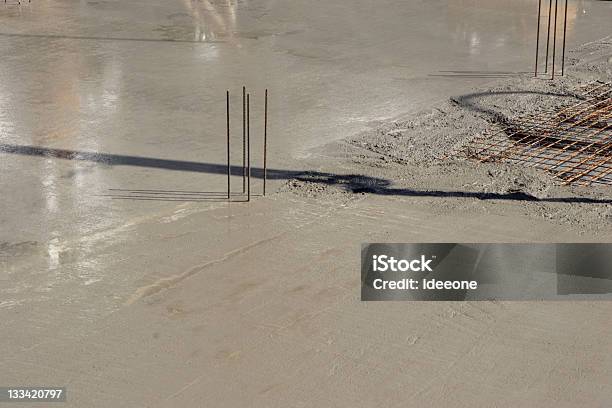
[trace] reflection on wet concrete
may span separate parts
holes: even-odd
[[[4,151],[0,156],[0,242],[40,242],[28,274],[54,270],[57,274],[39,284],[41,289],[57,281],[91,282],[99,278],[131,284],[144,271],[132,271],[133,275],[104,277],[103,262],[111,245],[139,237],[133,221],[156,216],[152,210],[171,211],[180,203],[172,201],[142,205],[119,196],[151,200],[160,196],[174,200],[194,197],[171,191],[213,191],[222,184],[225,167],[218,164],[223,153],[223,98],[225,89],[249,85],[256,95],[266,86],[279,98],[271,101],[271,164],[279,171],[270,177],[304,177],[295,161],[312,147],[367,129],[372,122],[396,117],[488,81],[522,72],[532,66],[536,2],[490,0],[440,1],[366,0],[322,2],[315,5],[309,1],[158,0],[144,2],[70,1],[45,0],[26,4],[0,6],[0,139]],[[612,15],[610,4],[580,1],[570,11],[570,38],[575,43],[601,38]],[[370,188],[344,176],[319,174],[322,183],[338,183],[356,191]],[[397,192],[379,184],[379,194],[426,194],[412,191]],[[259,177],[259,164],[255,163],[254,177]],[[97,152],[122,152],[119,156]],[[200,197],[213,202],[214,195]]]
[[[485,200],[536,200],[528,195],[394,189],[389,179],[296,170],[308,149],[368,128],[373,123],[409,113],[497,78],[532,68],[535,8],[526,12],[528,1],[473,0],[350,0],[313,2],[309,0],[159,0],[137,1],[73,0],[35,0],[30,5],[0,4],[0,291],[0,331],[3,336],[5,373],[31,379],[60,377],[73,391],[73,406],[89,406],[100,382],[108,382],[113,390],[99,404],[121,405],[156,404],[195,382],[187,376],[211,364],[195,355],[207,342],[193,336],[193,348],[179,347],[180,359],[163,336],[172,331],[185,340],[196,331],[184,326],[179,330],[166,319],[152,326],[135,314],[110,331],[111,323],[102,319],[122,307],[129,294],[192,275],[213,264],[223,286],[207,285],[184,302],[203,306],[196,316],[199,330],[222,344],[237,337],[228,321],[263,334],[252,346],[280,341],[294,345],[287,331],[268,332],[269,323],[285,324],[295,315],[300,338],[313,331],[308,316],[333,317],[326,308],[304,311],[300,304],[287,305],[286,299],[328,299],[347,312],[334,293],[340,287],[351,300],[350,282],[340,273],[327,274],[332,289],[318,292],[322,268],[293,268],[312,263],[312,253],[321,251],[322,236],[347,246],[366,229],[404,237],[403,223],[414,221],[414,236],[430,239],[449,233],[481,239],[542,239],[551,232],[523,222],[502,227],[484,221],[476,232],[471,220],[453,220],[442,214],[433,218],[396,203],[384,213],[370,204],[345,212],[343,229],[326,221],[337,205],[290,203],[272,197],[245,205],[227,205],[222,195],[226,168],[220,159],[224,152],[224,92],[246,84],[259,96],[264,87],[272,89],[270,177],[336,186],[349,193],[388,196],[477,198]],[[570,37],[574,45],[608,34],[612,11],[604,2],[579,2]],[[291,260],[251,277],[259,283],[269,280],[263,297],[226,299],[234,275],[270,255],[271,250],[292,254]],[[151,394],[142,387],[167,376],[167,372],[181,373]],[[307,276],[302,294],[277,291]],[[334,252],[322,253],[320,259],[335,272]],[[155,310],[156,296],[150,296],[142,309]],[[253,178],[261,178],[261,163],[254,163]],[[231,172],[239,177],[243,169],[235,162]],[[559,197],[548,199],[563,205],[571,200]],[[207,380],[227,382],[225,376],[212,376]],[[281,293],[271,304],[266,293]],[[154,330],[151,342],[140,336]],[[327,338],[315,339],[313,345],[326,344]],[[158,354],[151,343],[165,344]],[[270,307],[284,312],[270,317]],[[316,329],[328,337],[327,326]]]
[[[489,53],[498,48],[503,48],[510,43],[519,42],[530,44],[535,40],[534,15],[537,15],[537,0],[519,0],[510,2],[502,0],[483,1],[479,0],[461,0],[449,2],[447,25],[452,28],[451,33],[454,42],[458,43],[467,48],[472,55]],[[595,1],[585,0],[568,1],[567,22],[567,32],[569,37],[574,36],[576,29],[582,24],[588,25],[581,30],[588,30],[596,13],[601,13],[604,6]],[[474,24],[475,18],[479,19],[486,18],[489,24],[496,24],[493,32],[487,32],[480,29]],[[549,9],[547,1],[542,0],[542,13],[541,17],[544,27],[548,20]],[[564,28],[561,23],[557,28],[557,36],[561,38]],[[559,19],[564,6],[564,2],[559,2]],[[508,10],[515,12],[515,18],[508,18]],[[552,12],[554,18],[555,8],[553,1]],[[604,13],[611,11],[603,9]]]
[[[236,14],[237,2],[230,0],[226,0],[217,4],[208,0],[190,1],[192,0],[183,0],[184,5],[190,12],[193,19],[194,27],[194,40],[202,42],[207,41],[214,41],[221,38],[233,39],[236,31]]]

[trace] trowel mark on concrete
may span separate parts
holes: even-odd
[[[40,243],[36,241],[25,241],[16,243],[6,242],[0,242],[0,263],[4,262],[8,262],[9,259],[16,257],[24,256],[35,253],[38,247],[40,247]]]
[[[182,281],[210,267],[225,261],[231,257],[245,252],[260,245],[274,240],[286,234],[286,231],[271,237],[256,241],[250,244],[238,248],[227,253],[219,258],[191,268],[184,272],[183,273],[160,279],[152,284],[139,288],[128,300],[125,304],[130,305],[141,299],[168,289]]]
[[[186,279],[211,267],[227,260],[232,256],[241,254],[246,252],[253,248],[274,240],[290,233],[317,222],[328,217],[340,208],[344,208],[341,204],[337,209],[336,207],[328,208],[324,213],[314,214],[316,219],[299,224],[294,224],[292,229],[282,232],[271,237],[259,240],[247,245],[240,247],[229,252],[221,257],[203,264],[195,266],[180,274],[160,279],[152,284],[144,286],[136,290],[134,294],[124,303],[129,306],[141,299],[158,293],[174,286]]]

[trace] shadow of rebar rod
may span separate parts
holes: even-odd
[[[436,73],[428,74],[429,77],[456,78],[460,79],[465,78],[506,78],[519,77],[523,76],[527,74],[532,74],[532,72],[520,71],[493,71],[471,70],[440,70]]]
[[[112,188],[108,191],[123,193],[132,193],[151,194],[156,195],[154,194],[166,195],[170,194],[181,195],[211,196],[218,196],[222,198],[226,197],[226,192],[220,191],[203,191],[181,190],[171,190],[149,189],[130,189],[116,188]],[[231,193],[234,195],[239,195],[239,193]]]
[[[267,179],[283,180],[294,179],[306,182],[338,186],[351,193],[364,193],[389,196],[452,198],[473,198],[483,200],[499,200],[570,203],[612,204],[612,199],[601,199],[582,197],[537,198],[525,193],[518,192],[512,193],[493,193],[431,190],[417,190],[406,188],[391,188],[391,180],[355,174],[339,174],[311,171],[284,170],[278,169],[267,169]],[[194,172],[226,175],[228,167],[224,164],[217,164],[152,158],[101,153],[85,152],[30,146],[6,144],[0,144],[0,153],[4,153],[94,162],[109,165],[118,165],[144,167],[178,171]],[[263,168],[252,167],[251,177],[263,178]],[[231,166],[231,175],[239,176],[243,174],[243,166]]]

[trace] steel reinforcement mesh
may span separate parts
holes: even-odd
[[[583,98],[579,103],[554,111],[522,116],[504,125],[502,129],[483,133],[471,141],[461,152],[467,157],[482,162],[506,161],[539,168],[550,172],[565,184],[589,185],[593,184],[612,185],[612,83],[594,82],[581,88],[577,93]]]

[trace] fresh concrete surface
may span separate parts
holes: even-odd
[[[224,187],[224,91],[233,90],[235,165],[239,165],[239,92],[244,83],[254,92],[254,135],[261,136],[261,93],[266,86],[271,91],[270,166],[282,170],[303,169],[312,148],[345,137],[495,79],[532,69],[536,1],[297,1],[194,2],[188,1],[38,1],[20,6],[10,2],[0,6],[0,139],[5,151],[0,156],[0,329],[4,353],[0,361],[0,385],[68,385],[70,406],[374,406],[604,406],[612,397],[609,303],[399,303],[365,304],[358,301],[360,242],[375,241],[592,241],[612,239],[609,229],[587,236],[558,222],[531,217],[509,204],[492,211],[466,199],[466,209],[446,211],[418,198],[385,197],[316,201],[283,192],[249,204],[227,204],[218,198]],[[569,47],[609,35],[612,5],[605,2],[571,1]],[[125,199],[122,190],[198,191],[199,202],[183,201],[185,193],[161,194],[178,197],[179,201]],[[62,159],[56,150],[18,150],[15,145],[93,153]]]

